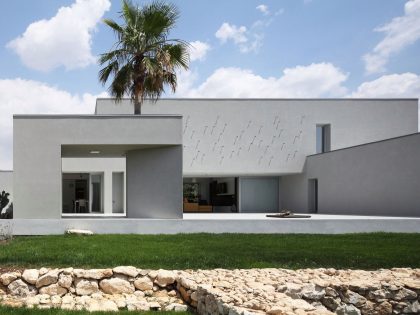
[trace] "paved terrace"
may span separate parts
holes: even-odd
[[[329,234],[375,232],[403,232],[420,233],[420,218],[367,216],[335,215],[312,214],[310,218],[267,218],[266,214],[246,213],[211,213],[207,214],[184,214],[184,219],[155,219],[99,218],[74,218],[52,219],[24,219],[0,220],[0,230],[9,230],[15,235],[33,235],[62,234],[68,229],[87,229],[99,234],[104,233],[127,234],[131,233],[142,234],[166,234],[189,233],[302,233]]]

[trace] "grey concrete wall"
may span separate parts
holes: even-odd
[[[0,194],[3,190],[4,191],[10,194],[9,197],[9,205],[12,201],[13,203],[13,172],[11,171],[6,171],[0,170]],[[7,207],[6,205],[5,210]]]
[[[124,153],[124,148],[132,149],[137,146],[176,145],[182,145],[182,121],[180,116],[97,116],[93,115],[79,116],[19,116],[14,116],[14,184],[14,218],[60,218],[62,201],[61,182],[62,166],[61,168],[62,146],[78,146],[78,155],[83,151],[88,154],[91,147],[107,149],[111,144],[114,153],[121,147],[119,154]]]
[[[239,206],[239,211],[247,213],[256,213],[279,212],[279,177],[259,177],[255,178],[249,177],[241,177],[239,180],[239,195],[240,199]]]
[[[304,212],[308,210],[308,178],[318,178],[318,213],[403,216],[420,216],[420,133],[412,135],[317,155],[309,156],[306,163],[304,175],[286,176],[282,177],[282,184],[285,206],[292,210]]]
[[[134,150],[128,152],[126,157],[127,177],[127,217],[132,218],[182,218],[182,145],[157,148]]]
[[[163,99],[155,103],[144,103],[143,113],[154,114],[183,114],[184,175],[189,177],[260,176],[273,176],[302,172],[306,156],[316,153],[316,124],[331,124],[331,150],[418,132],[418,103],[416,99]],[[96,112],[100,114],[133,113],[133,107],[128,99],[118,104],[109,99],[98,99]]]

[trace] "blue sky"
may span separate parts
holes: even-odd
[[[420,0],[289,0],[255,1],[251,0],[207,1],[179,0],[174,2],[182,13],[172,37],[184,39],[192,43],[190,70],[179,74],[179,89],[175,96],[190,97],[420,97]],[[12,168],[12,113],[92,113],[96,96],[105,96],[106,88],[98,84],[96,56],[110,49],[115,39],[113,32],[102,23],[103,18],[119,19],[120,1],[112,0],[34,0],[0,1],[0,10],[4,13],[1,20],[0,47],[0,126],[3,131],[0,135],[0,169]]]

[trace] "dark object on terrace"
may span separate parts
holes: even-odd
[[[266,217],[275,218],[311,218],[311,216],[309,215],[299,215],[295,214],[292,212],[288,210],[283,210],[279,212],[280,213],[266,215]]]
[[[4,212],[0,212],[0,219],[13,219],[13,201]]]
[[[0,195],[0,214],[3,209],[4,208],[8,205],[9,201],[9,198],[8,198],[10,194],[4,191],[2,191]]]

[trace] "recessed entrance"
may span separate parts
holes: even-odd
[[[317,213],[318,211],[318,179],[309,179],[308,182],[308,209],[310,213]]]

